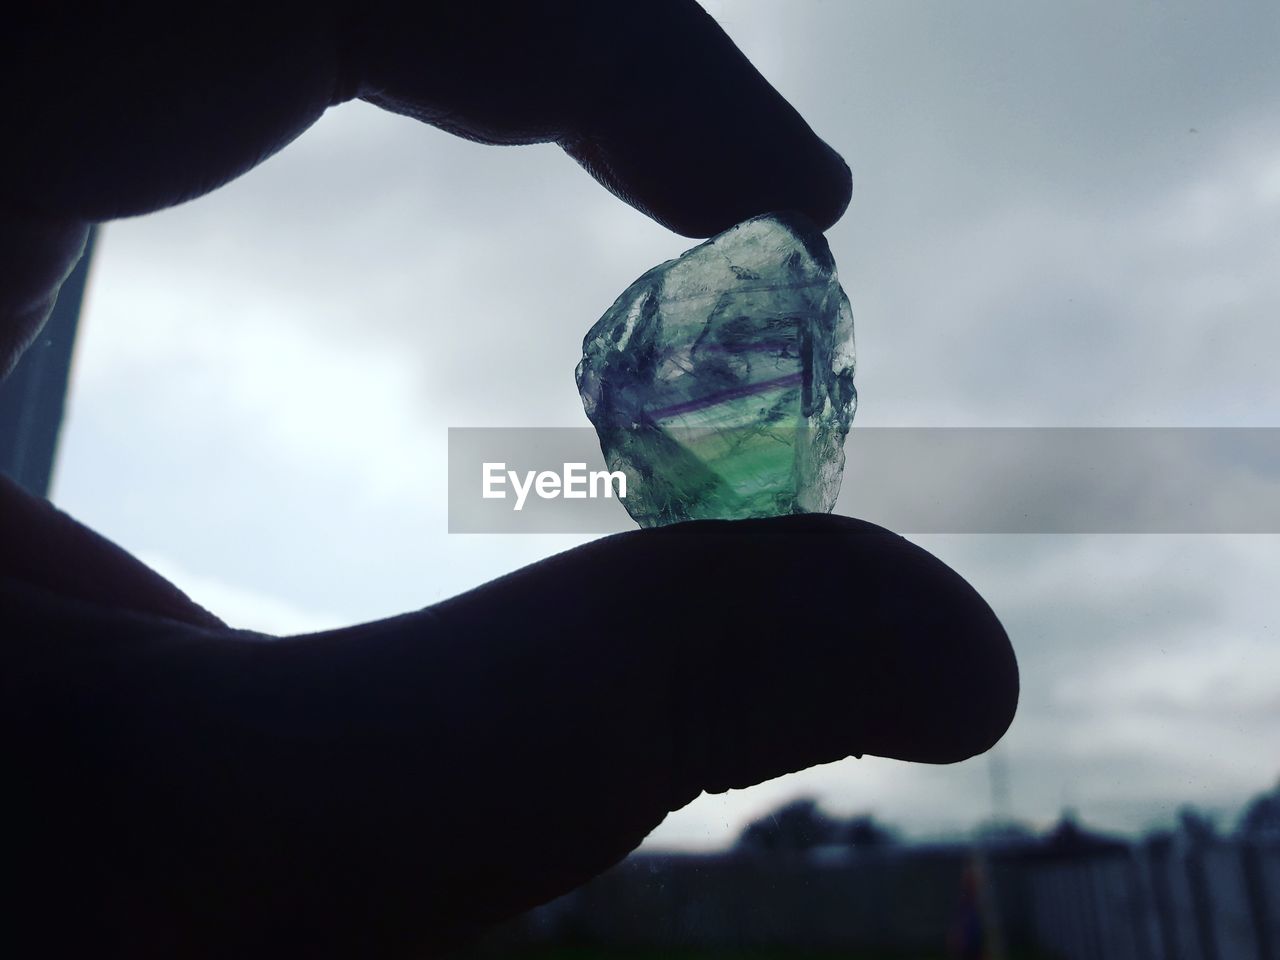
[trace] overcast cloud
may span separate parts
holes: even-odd
[[[139,554],[235,624],[267,630],[308,630],[415,609],[587,538],[446,534],[444,432],[451,426],[583,426],[572,374],[584,332],[634,277],[691,245],[615,201],[554,147],[484,148],[355,103],[334,110],[293,146],[219,193],[165,213],[106,226],[93,267],[54,500]],[[855,170],[854,204],[828,236],[857,317],[860,407],[855,426],[1280,426],[1280,270],[1280,7],[1269,0],[1072,4],[723,0],[707,8]],[[1042,824],[1068,804],[1101,826],[1139,830],[1189,802],[1227,813],[1280,775],[1280,664],[1274,584],[1280,549],[1277,536],[976,536],[916,537],[980,588],[1009,628],[1025,673],[1021,713],[1003,745],[1015,814]],[[813,792],[835,811],[870,810],[919,834],[961,828],[990,812],[987,760],[934,769],[869,759],[820,768],[749,790],[700,800],[668,820],[653,842],[713,846],[780,799]]]

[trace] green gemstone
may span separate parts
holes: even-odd
[[[737,519],[832,510],[844,468],[844,442],[855,409],[853,318],[827,243],[815,226],[797,213],[783,213],[750,219],[644,274],[623,293],[586,336],[576,381],[588,416],[596,428],[608,467],[627,474],[626,509],[642,527],[696,519]]]

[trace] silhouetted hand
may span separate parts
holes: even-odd
[[[956,573],[903,539],[861,521],[822,516],[688,525],[604,538],[417,613],[322,634],[274,641],[227,627],[133,558],[49,506],[0,480],[0,624],[7,878],[17,889],[0,935],[39,944],[18,956],[413,956],[436,951],[477,928],[565,892],[620,859],[669,813],[695,798],[861,752],[928,762],[956,761],[987,749],[1009,725],[1017,698],[1017,669],[1004,631],[986,604]],[[32,338],[83,246],[88,222],[155,210],[211,191],[286,145],[332,104],[358,97],[485,143],[556,141],[619,197],[682,234],[704,237],[761,211],[798,207],[825,227],[841,216],[850,192],[848,169],[747,62],[709,17],[688,0],[628,4],[503,2],[216,7],[178,10],[160,19],[107,6],[9,30],[4,40],[6,143],[0,163],[0,369]]]

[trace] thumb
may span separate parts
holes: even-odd
[[[1004,631],[986,604],[958,575],[920,549],[878,527],[842,518],[811,516],[758,521],[697,523],[612,537],[557,556],[427,610],[381,622],[269,643],[232,631],[69,599],[0,579],[0,628],[13,649],[0,726],[18,778],[6,801],[23,830],[12,868],[25,879],[20,929],[72,943],[154,945],[154,955],[415,954],[570,890],[625,856],[667,815],[703,792],[743,786],[862,752],[935,763],[959,760],[990,747],[1010,723],[1017,700],[1017,668]],[[54,922],[71,912],[77,925]]]
[[[808,516],[761,521],[696,523],[611,537],[556,557],[430,609],[435,641],[423,648],[437,763],[420,774],[438,787],[432,856],[449,881],[435,897],[447,916],[480,924],[562,894],[625,856],[667,815],[704,792],[723,792],[859,753],[941,764],[961,760],[990,748],[1011,722],[1018,694],[1017,668],[1006,634],[988,606],[962,578],[928,553],[879,527],[844,518]]]

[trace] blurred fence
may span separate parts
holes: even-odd
[[[1032,846],[978,851],[962,846],[898,846],[867,852],[818,850],[802,854],[639,854],[566,897],[525,917],[516,939],[526,945],[565,943],[667,951],[690,948],[714,952],[784,946],[791,949],[913,951],[942,956],[960,915],[965,876],[976,868],[984,880],[987,924],[992,927],[988,957],[1043,955],[1069,960],[1280,960],[1280,848],[1219,839],[1197,845],[1169,839],[1064,855]]]
[[[1030,928],[1039,945],[1069,960],[1280,960],[1280,848],[1256,846],[1233,841],[1217,841],[1197,848],[1166,844],[1141,845],[1120,856],[1033,865],[1027,875],[1031,905]]]

